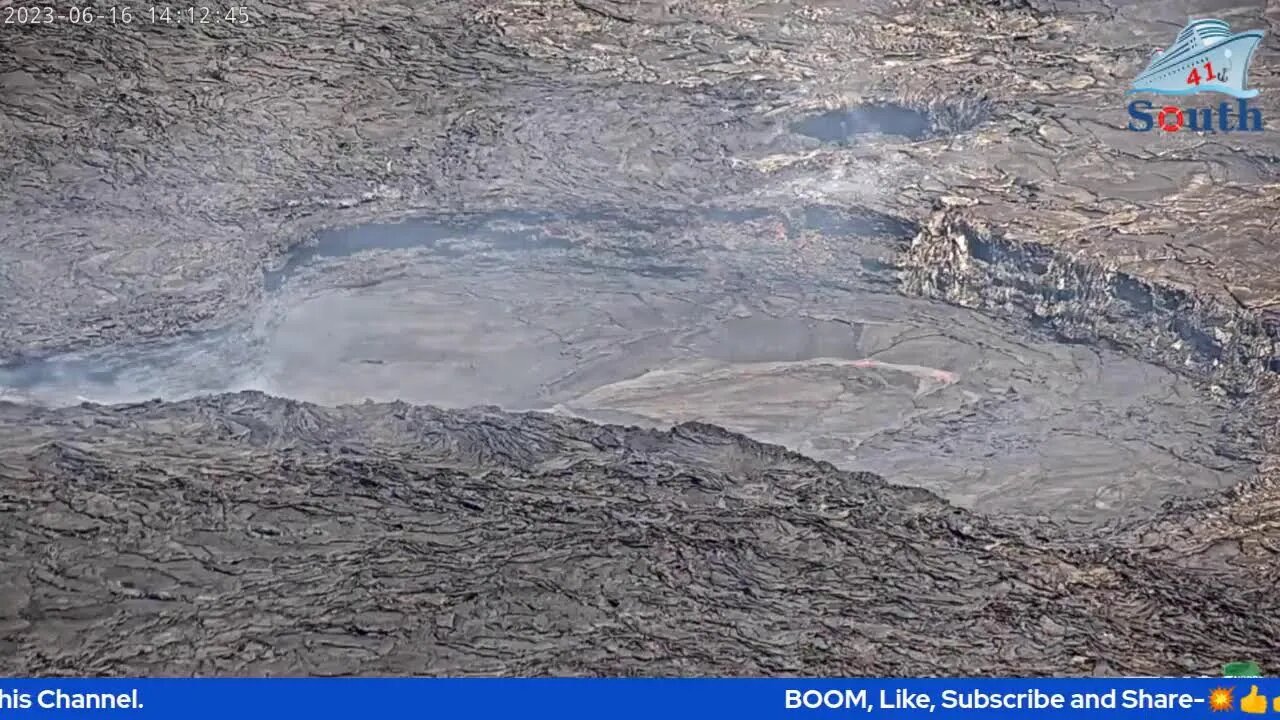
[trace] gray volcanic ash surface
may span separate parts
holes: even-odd
[[[1092,2],[667,2],[447,0],[443,2],[252,5],[250,24],[11,27],[0,52],[0,426],[0,671],[11,675],[704,674],[1213,674],[1229,659],[1280,669],[1280,470],[1277,458],[1280,284],[1274,210],[1280,203],[1276,134],[1137,133],[1125,130],[1125,86],[1154,47],[1163,47],[1190,15],[1219,15],[1237,29],[1268,29],[1250,76],[1260,113],[1280,119],[1276,9],[1178,1],[1124,7]]]

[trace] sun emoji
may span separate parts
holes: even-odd
[[[1211,691],[1209,698],[1209,705],[1211,710],[1215,712],[1224,711],[1230,711],[1233,707],[1233,694],[1232,689],[1219,687]]]

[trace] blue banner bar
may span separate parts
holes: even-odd
[[[614,720],[630,718],[660,720],[689,717],[772,718],[858,717],[897,718],[1127,718],[1280,718],[1280,678],[1165,678],[1157,679],[1071,679],[795,680],[414,679],[0,680],[0,718],[63,716],[240,720],[291,718],[536,718]]]

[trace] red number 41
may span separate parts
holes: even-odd
[[[1198,68],[1193,67],[1187,77],[1186,81],[1188,85],[1200,85],[1202,77],[1199,72]],[[1212,67],[1211,62],[1205,61],[1204,66],[1206,72],[1204,78],[1205,80],[1212,81],[1215,77]]]

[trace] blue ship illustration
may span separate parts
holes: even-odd
[[[1264,33],[1256,30],[1232,34],[1226,22],[1214,19],[1202,19],[1189,21],[1169,49],[1157,51],[1146,69],[1136,78],[1127,94],[1145,92],[1167,95],[1189,95],[1202,92],[1218,92],[1238,98],[1251,98],[1258,95],[1258,90],[1245,89],[1249,64],[1255,50],[1262,40]]]

